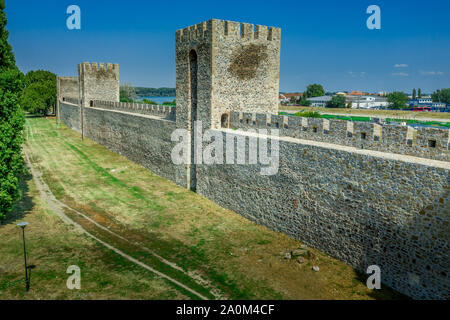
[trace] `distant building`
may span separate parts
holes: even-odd
[[[279,94],[279,102],[281,103],[285,103],[289,102],[289,99],[283,94]]]
[[[433,102],[431,98],[432,97],[422,97],[424,98],[410,99],[408,101],[408,105],[411,107],[429,107],[433,109],[445,109],[447,105],[446,104],[446,103],[437,102]]]
[[[319,97],[307,98],[307,100],[311,101],[311,106],[314,107],[325,107],[327,102],[331,100],[333,98],[330,96],[321,96]]]
[[[351,103],[352,108],[356,108],[367,109],[385,107],[389,106],[387,99],[383,97],[373,96],[348,95],[347,95],[346,96],[346,105],[349,105]],[[323,96],[319,97],[309,98],[307,100],[311,101],[311,106],[318,107],[326,107],[327,102],[331,100],[333,96]]]
[[[353,91],[348,94],[351,96],[361,96],[364,94],[360,91]]]
[[[348,105],[351,101],[352,108],[370,109],[388,107],[389,103],[386,98],[382,97],[374,96],[370,96],[364,95],[366,96],[352,95],[353,96],[348,95],[347,97],[346,95],[346,102]]]
[[[279,97],[280,102],[284,102],[286,103],[290,102],[292,98],[295,98],[295,100],[299,100],[303,95],[302,93],[281,93],[280,92]]]

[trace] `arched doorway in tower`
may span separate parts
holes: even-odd
[[[197,54],[195,50],[191,50],[189,53],[189,68],[190,80],[189,78],[190,87],[190,128],[191,137],[190,144],[191,142],[190,168],[189,172],[190,178],[190,189],[195,192],[197,187],[197,179],[196,160],[195,153],[196,155],[196,150],[195,146],[196,142],[195,136],[196,137],[194,124],[198,117],[197,114],[197,106],[198,96],[197,92],[198,78],[198,63]]]

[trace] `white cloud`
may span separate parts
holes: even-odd
[[[392,73],[392,76],[402,76],[406,77],[410,75],[408,74],[403,72],[400,72],[396,73]]]
[[[405,68],[409,66],[406,64],[396,64],[395,63],[394,68]]]
[[[368,74],[365,72],[357,72],[349,71],[347,72],[351,77],[355,78],[359,76],[359,77],[363,77]]]
[[[423,75],[442,75],[445,73],[441,71],[420,71],[420,74]]]

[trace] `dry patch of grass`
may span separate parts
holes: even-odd
[[[185,299],[189,297],[172,287],[164,280],[137,266],[98,244],[71,226],[66,224],[48,208],[46,203],[42,201],[30,176],[26,176],[22,182],[23,197],[9,217],[0,228],[0,255],[1,259],[0,268],[0,300],[7,299]],[[31,290],[26,294],[25,289],[22,240],[20,228],[15,225],[21,221],[26,221],[30,223],[26,228],[26,238],[28,263],[37,265],[31,275]],[[66,273],[67,268],[72,265],[78,265],[81,269],[81,290],[69,290],[66,285],[67,278],[71,275]]]

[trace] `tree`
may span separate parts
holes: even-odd
[[[56,75],[48,71],[40,70],[28,72],[25,76],[25,88],[24,93],[20,102],[25,111],[32,113],[46,115],[52,107],[54,107],[56,103]]]
[[[158,103],[152,100],[148,99],[144,99],[141,101],[145,104],[154,105],[158,105]]]
[[[6,14],[4,11],[5,7],[5,0],[0,0],[0,70],[4,70],[16,68],[14,55],[12,51],[12,48],[8,41],[9,33],[6,28],[7,23]]]
[[[450,88],[446,88],[442,89],[439,89],[434,92],[431,97],[432,97],[433,102],[440,102],[448,104],[450,104]]]
[[[416,99],[416,90],[414,87],[412,94],[412,99]]]
[[[301,97],[299,101],[298,102],[300,106],[309,106],[311,105],[311,101],[307,100],[305,97]]]
[[[5,4],[4,0],[0,0],[0,222],[5,219],[7,214],[11,211],[14,204],[20,197],[20,191],[18,187],[19,176],[23,171],[23,161],[21,155],[21,148],[23,140],[24,113],[20,107],[18,102],[24,86],[23,75],[16,66],[13,52],[8,40],[8,32],[6,28],[7,21],[5,11]]]
[[[304,93],[304,97],[306,98],[310,98],[315,97],[322,96],[325,94],[325,90],[323,89],[322,85],[318,84],[310,84],[312,85],[308,85],[307,88],[306,92]]]
[[[120,86],[120,101],[123,102],[134,102],[138,97],[136,93],[136,89],[129,83],[126,83]]]
[[[162,104],[165,105],[172,106],[176,106],[176,99],[174,99],[174,100],[170,102],[170,101],[163,102]]]
[[[345,96],[339,95],[334,95],[331,100],[326,103],[326,107],[329,108],[345,108],[346,106],[345,104],[346,100]]]
[[[422,89],[418,88],[418,97],[419,99],[423,97],[422,96],[421,90]]]
[[[297,100],[295,96],[292,96],[290,99],[290,103],[294,105],[296,104]]]
[[[408,98],[406,94],[402,92],[397,92],[399,91],[395,92],[389,93],[387,99],[390,104],[391,102],[391,106],[396,109],[402,109],[407,107],[407,104]]]

